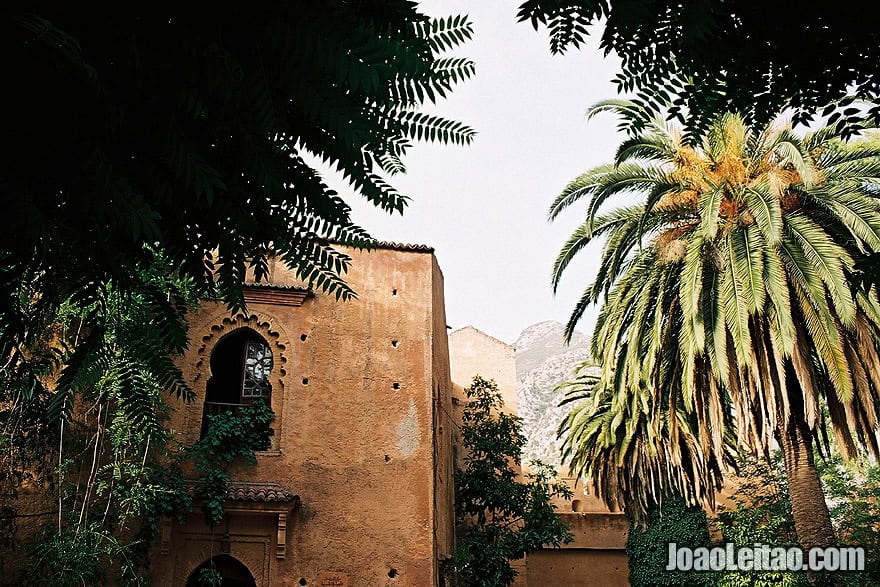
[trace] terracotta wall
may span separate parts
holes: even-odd
[[[436,584],[437,551],[449,549],[451,528],[446,506],[450,501],[449,467],[435,475],[435,461],[450,453],[443,439],[436,443],[434,429],[442,423],[437,398],[448,392],[448,357],[445,351],[445,319],[442,306],[442,279],[431,251],[380,249],[367,253],[350,252],[355,260],[346,281],[359,293],[356,300],[337,302],[335,297],[318,294],[295,306],[262,302],[249,304],[250,317],[229,318],[224,307],[207,303],[191,321],[192,345],[180,363],[199,399],[193,404],[177,411],[172,422],[183,442],[194,442],[198,437],[211,351],[225,335],[241,327],[251,327],[269,342],[274,354],[272,406],[277,415],[272,450],[258,456],[258,466],[241,468],[236,477],[242,480],[276,482],[301,498],[301,506],[288,522],[286,558],[278,559],[274,516],[252,513],[230,516],[230,554],[241,553],[261,585],[399,585],[428,586]],[[157,585],[183,585],[189,571],[222,546],[224,528],[217,528],[212,536],[195,515],[185,527],[174,525],[167,554],[156,553],[152,560]],[[279,263],[271,266],[270,281],[275,286],[297,286],[295,276]]]
[[[586,585],[599,585],[613,587],[629,586],[627,558],[625,550],[628,528],[625,516],[621,513],[610,512],[599,499],[585,490],[582,483],[575,484],[574,479],[564,479],[575,492],[571,500],[554,499],[559,514],[570,528],[575,540],[557,549],[544,549],[529,555],[526,562],[528,580],[531,585],[543,585],[551,581],[555,587],[578,587]]]
[[[624,587],[629,586],[627,560],[625,552],[617,550],[567,549],[563,550],[543,550],[530,554],[527,562],[529,582],[533,585],[551,585],[555,587],[583,587],[587,586],[616,587]]]
[[[454,484],[453,479],[455,466],[453,446],[456,423],[453,416],[452,385],[450,378],[450,358],[445,310],[443,277],[435,258],[432,265],[433,277],[432,303],[433,307],[432,350],[433,356],[434,416],[434,473],[435,553],[436,573],[440,583],[445,563],[453,554],[455,546]]]
[[[465,326],[449,334],[451,376],[452,380],[459,390],[469,386],[474,376],[478,374],[485,379],[492,379],[497,383],[505,405],[505,410],[516,414],[518,410],[515,348],[471,326]]]
[[[558,549],[544,549],[529,555],[527,561],[527,573],[531,584],[541,584],[550,576],[557,587],[572,587],[586,585],[607,585],[611,587],[621,587],[629,585],[628,577],[629,573],[625,549],[629,527],[625,515],[621,512],[611,512],[600,498],[593,493],[589,486],[572,478],[562,478],[574,494],[571,499],[554,498],[553,504],[572,532],[574,540]]]

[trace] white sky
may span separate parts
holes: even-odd
[[[444,276],[447,321],[454,329],[469,324],[507,342],[513,342],[523,328],[545,319],[565,322],[578,297],[595,273],[598,248],[581,252],[581,260],[569,267],[558,294],[553,297],[549,274],[557,251],[583,216],[583,206],[571,210],[551,225],[547,220],[548,205],[568,182],[588,168],[611,161],[618,139],[614,117],[607,115],[586,122],[585,111],[592,103],[617,96],[611,80],[619,68],[615,57],[604,58],[598,46],[599,29],[594,29],[589,47],[560,56],[550,55],[546,31],[535,32],[529,23],[516,22],[517,0],[427,0],[422,3],[423,10],[434,17],[468,13],[474,26],[475,38],[452,53],[476,61],[476,76],[456,87],[452,95],[430,111],[468,124],[479,133],[471,146],[418,143],[406,156],[407,174],[392,177],[392,183],[412,200],[403,216],[384,214],[360,198],[345,196],[354,208],[354,219],[379,239],[433,245]],[[583,319],[578,329],[589,334],[595,315],[593,311]],[[326,178],[343,195],[352,193],[340,181]]]

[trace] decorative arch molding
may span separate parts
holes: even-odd
[[[283,408],[285,402],[288,354],[292,346],[289,338],[278,317],[266,312],[253,312],[249,314],[237,313],[230,316],[227,310],[219,310],[198,320],[200,332],[193,332],[194,341],[199,343],[189,361],[193,368],[191,387],[200,399],[196,403],[200,409],[188,411],[187,429],[192,433],[198,430],[201,424],[201,407],[204,401],[204,389],[210,376],[210,359],[213,352],[222,339],[234,332],[244,328],[252,330],[264,338],[272,350],[274,362],[270,376],[270,381],[272,386],[271,407],[275,414],[275,433],[270,451],[280,451],[281,432],[284,425]]]
[[[273,374],[278,370],[278,375],[282,378],[286,375],[287,351],[291,346],[289,338],[277,318],[265,313],[252,313],[247,316],[241,313],[230,316],[226,311],[219,311],[206,320],[208,333],[202,336],[196,354],[194,383],[207,378],[205,369],[212,352],[221,339],[233,332],[242,328],[248,328],[258,333],[270,344],[277,359]]]

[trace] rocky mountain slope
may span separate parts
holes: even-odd
[[[523,456],[523,463],[538,459],[556,466],[561,475],[568,474],[560,465],[559,444],[556,439],[556,433],[559,423],[567,414],[569,406],[557,407],[562,395],[554,390],[560,382],[571,379],[575,367],[590,358],[588,339],[583,334],[576,332],[569,346],[563,343],[564,326],[558,322],[546,321],[525,328],[515,343],[519,412],[524,421],[524,432],[528,440]]]

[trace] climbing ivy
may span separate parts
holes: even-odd
[[[211,566],[203,568],[199,571],[198,580],[199,584],[205,587],[220,587],[223,583],[223,577],[219,570],[215,567],[212,559]]]
[[[273,433],[270,424],[274,418],[274,412],[259,399],[254,404],[242,407],[238,412],[229,411],[214,415],[208,415],[208,425],[205,435],[184,453],[184,458],[192,461],[200,476],[195,485],[194,497],[201,502],[206,522],[211,528],[222,522],[224,516],[223,503],[225,499],[230,478],[229,466],[239,458],[249,465],[256,465],[256,452],[270,448],[270,438]]]
[[[660,505],[649,508],[644,527],[640,527],[629,514],[630,526],[626,548],[629,559],[630,583],[633,587],[661,586],[682,587],[702,587],[714,584],[711,573],[696,573],[666,570],[668,560],[669,544],[673,542],[690,548],[711,547],[706,513],[699,507],[689,507],[681,498],[670,498],[662,501]]]

